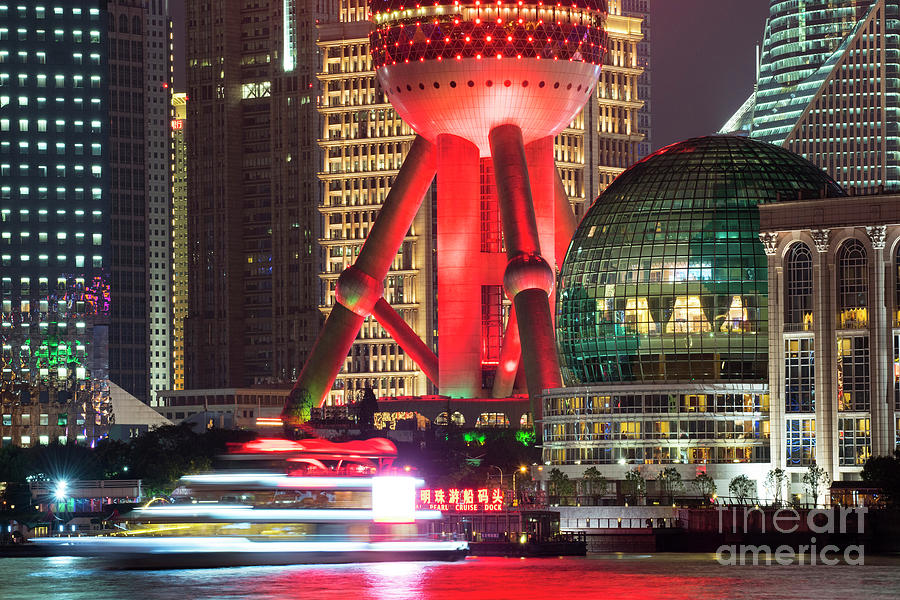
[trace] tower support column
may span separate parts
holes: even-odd
[[[438,137],[437,212],[438,268],[437,293],[439,308],[437,315],[440,394],[452,397],[479,397],[482,389],[481,364],[482,336],[481,286],[490,280],[491,264],[481,253],[480,185],[481,181],[479,148],[471,142],[453,135],[442,135]]]
[[[561,382],[549,298],[554,282],[554,272],[542,255],[525,150],[521,131],[516,125],[502,125],[492,129],[489,135],[508,262],[504,276],[504,287],[515,305],[528,391],[532,401],[539,398],[543,389],[561,387]],[[556,183],[551,178],[547,183],[552,186]],[[548,158],[552,162],[552,152]]]

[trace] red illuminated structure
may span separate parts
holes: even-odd
[[[336,303],[295,385],[285,411],[285,423],[297,422],[298,404],[321,403],[335,379],[365,318],[372,314],[445,396],[506,398],[512,393],[520,367],[532,399],[544,389],[561,386],[551,310],[555,265],[561,263],[575,227],[575,219],[554,164],[553,138],[570,123],[590,97],[599,75],[606,44],[606,0],[578,0],[564,5],[530,1],[511,2],[441,1],[426,5],[408,5],[402,0],[370,0],[370,11],[374,26],[369,43],[377,76],[393,107],[418,133],[354,265],[346,269],[337,281]],[[383,281],[435,175],[437,179],[437,277],[439,358],[430,350],[383,297]],[[505,332],[501,331],[503,291],[513,301]],[[483,373],[494,370],[492,383]]]

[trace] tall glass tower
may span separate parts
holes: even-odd
[[[762,50],[752,137],[778,144],[783,143],[833,68],[836,60],[844,54],[850,34],[857,25],[857,0],[772,0],[770,8],[770,16],[767,22]]]
[[[103,436],[109,414],[108,383],[110,379],[132,395],[147,403],[153,390],[170,386],[170,346],[171,156],[171,26],[165,0],[81,0],[62,3],[0,1],[0,399],[4,408],[0,434],[5,442],[26,445],[60,439],[89,441]]]
[[[824,169],[844,187],[862,192],[900,187],[900,130],[898,126],[898,105],[900,61],[900,8],[895,0],[771,0],[754,94],[726,124],[720,133],[742,132],[758,139],[779,145],[801,154]]]
[[[14,400],[22,403],[75,400],[84,407],[77,429],[70,426],[67,438],[86,439],[92,436],[93,410],[104,408],[108,370],[107,342],[110,308],[109,247],[110,199],[108,195],[107,62],[106,15],[97,2],[57,5],[0,3],[0,262],[0,309],[0,390],[5,404]]]

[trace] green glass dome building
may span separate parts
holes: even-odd
[[[564,380],[569,386],[605,383],[736,382],[767,380],[767,261],[759,236],[757,205],[782,200],[845,196],[839,185],[812,163],[780,147],[742,137],[714,136],[688,140],[666,147],[629,168],[597,199],[578,227],[562,267],[557,290],[557,338]]]

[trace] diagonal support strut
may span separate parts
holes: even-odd
[[[335,294],[337,300],[289,396],[282,414],[286,429],[308,418],[310,407],[320,405],[333,385],[365,318],[372,313],[383,293],[383,282],[411,225],[436,172],[436,148],[422,136],[417,136],[411,147],[354,265],[346,269],[339,278]]]

